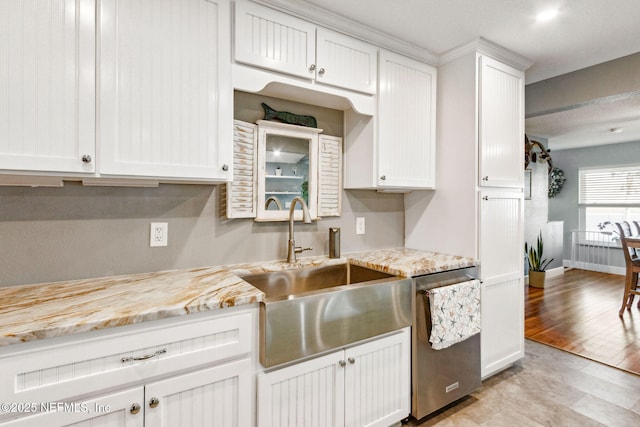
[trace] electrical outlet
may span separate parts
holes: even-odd
[[[150,228],[150,247],[167,246],[168,242],[168,223],[151,223]]]
[[[363,217],[357,217],[356,220],[356,234],[362,235],[365,234],[365,218]]]

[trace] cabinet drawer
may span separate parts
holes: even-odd
[[[109,336],[102,335],[72,342],[6,356],[0,360],[3,369],[0,373],[0,402],[35,402],[66,399],[76,396],[86,395],[100,390],[132,384],[247,354],[252,351],[253,343],[252,311],[203,320],[181,322],[167,326],[165,322],[153,322],[139,329]]]

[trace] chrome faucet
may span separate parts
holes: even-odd
[[[295,196],[291,202],[289,212],[289,232],[288,245],[287,262],[290,263],[296,262],[296,254],[308,250],[312,250],[312,247],[304,248],[300,247],[296,247],[294,237],[294,213],[296,202],[298,202],[301,204],[303,215],[303,223],[311,223],[311,217],[307,206],[304,200],[299,196]]]

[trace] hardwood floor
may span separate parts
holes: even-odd
[[[565,274],[547,279],[545,290],[527,287],[525,291],[525,337],[612,366],[640,375],[640,311],[637,307],[637,297],[630,311],[626,311],[622,317],[617,316],[622,300],[624,276],[573,269],[565,271]]]

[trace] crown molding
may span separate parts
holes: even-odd
[[[324,27],[350,36],[391,51],[407,56],[434,66],[438,66],[438,56],[428,50],[371,27],[345,17],[312,4],[299,0],[251,0],[255,3],[261,4],[305,20],[311,21]]]
[[[440,55],[438,65],[442,65],[452,61],[470,53],[479,53],[484,54],[522,71],[526,71],[534,62],[523,56],[509,50],[480,36],[471,42],[448,51]]]

